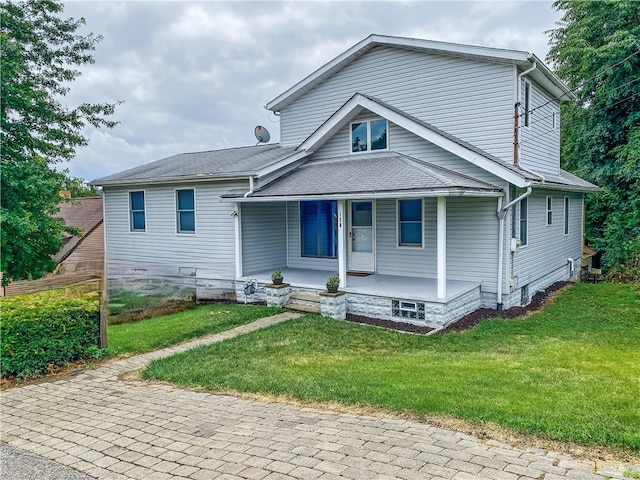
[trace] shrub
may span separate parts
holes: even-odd
[[[629,242],[626,248],[627,254],[626,260],[620,261],[611,267],[607,273],[607,280],[616,283],[632,283],[636,282],[640,285],[640,238]]]
[[[1,359],[0,376],[5,377],[32,378],[43,374],[55,366],[65,366],[68,362],[82,359],[99,357],[101,352],[97,347],[99,331],[99,304],[89,296],[79,296],[72,290],[56,290],[33,294],[1,298],[0,303],[2,310],[0,325],[0,353]]]

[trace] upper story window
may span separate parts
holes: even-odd
[[[524,127],[530,127],[531,95],[531,83],[525,80],[524,91]]]
[[[398,246],[405,247],[423,247],[423,204],[422,199],[403,199],[397,201],[398,217]]]
[[[135,232],[143,232],[146,230],[145,211],[145,191],[129,191],[129,198],[130,222],[130,231]]]
[[[384,150],[388,148],[387,136],[388,128],[387,119],[378,119],[351,123],[351,152],[364,152],[378,150]]]
[[[552,197],[548,196],[550,197],[546,197],[546,225],[549,226],[553,224],[553,218],[552,201]]]
[[[552,114],[552,129],[555,130],[559,129],[559,112],[555,111],[553,111]]]
[[[176,205],[177,227],[177,233],[195,233],[195,198],[194,189],[181,189],[176,191]]]
[[[528,241],[527,222],[528,224],[528,198],[526,197],[520,201],[519,216],[519,238],[521,246],[527,245]]]

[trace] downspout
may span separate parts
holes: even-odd
[[[497,295],[497,303],[496,310],[502,310],[503,308],[502,298],[503,276],[504,237],[504,222],[508,209],[523,199],[529,196],[532,192],[532,188],[529,184],[527,187],[527,191],[502,207],[502,197],[498,198],[497,214],[499,219],[499,239],[498,262]]]
[[[517,82],[516,107],[520,105],[521,89],[521,83],[523,77],[536,69],[537,65],[536,61],[533,61],[533,66],[518,75]],[[516,127],[517,129],[517,148],[514,148],[514,164],[519,166],[520,160],[520,128]],[[525,104],[525,108],[527,107]]]
[[[250,195],[254,193],[254,178],[255,177],[251,176],[249,178],[249,191],[244,194],[244,198],[246,198]]]

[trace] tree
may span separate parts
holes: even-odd
[[[84,103],[71,109],[60,101],[69,91],[69,84],[81,74],[77,67],[94,62],[91,53],[102,37],[77,33],[78,28],[85,24],[84,19],[61,18],[62,4],[52,0],[27,0],[19,3],[5,2],[0,5],[0,64],[2,81],[0,90],[1,182],[2,193],[0,215],[2,225],[1,238],[2,255],[0,259],[3,285],[11,280],[39,277],[52,268],[51,257],[59,248],[63,232],[67,230],[62,220],[52,217],[58,211],[59,193],[66,179],[65,174],[55,171],[54,164],[71,159],[77,147],[87,145],[87,140],[82,134],[82,129],[87,125],[112,128],[116,123],[105,118],[114,112],[115,104],[96,104]]]
[[[576,93],[579,101],[566,103],[562,110],[562,166],[603,188],[602,194],[587,196],[586,235],[591,244],[604,251],[605,267],[632,262],[632,256],[640,254],[640,1],[604,1],[556,0],[554,7],[565,12],[557,28],[549,32],[551,49],[547,59],[555,64],[557,73]]]

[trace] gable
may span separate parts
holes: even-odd
[[[514,77],[514,66],[504,64],[490,63],[444,55],[428,54],[410,50],[376,46],[285,108],[280,111],[281,141],[282,146],[296,146],[307,137],[348,99],[355,92],[361,92],[386,102],[419,119],[430,123],[500,158],[507,159],[511,156],[511,146],[513,129],[512,120],[514,97],[513,85]]]
[[[323,145],[354,118],[364,110],[368,110],[431,143],[517,186],[523,187],[528,185],[527,176],[517,167],[507,164],[472,145],[429,124],[407,114],[379,100],[357,93],[338,110],[297,148],[301,150],[314,151]]]
[[[469,162],[401,127],[389,121],[388,128],[388,149],[414,158],[438,166],[487,182],[498,185],[503,183],[497,176]],[[351,134],[351,122],[364,121],[371,119],[382,118],[369,110],[364,110],[339,130],[324,144],[316,150],[310,162],[345,156],[349,156],[356,161],[362,154],[358,153],[352,154],[350,150]]]

